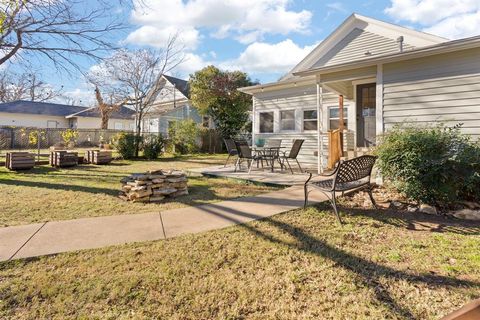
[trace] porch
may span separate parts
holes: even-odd
[[[288,148],[290,141],[297,139],[305,139],[305,145],[299,156],[300,162],[314,166],[320,173],[332,166],[332,142],[331,132],[335,130],[340,131],[341,139],[336,140],[336,150],[342,150],[341,154],[334,159],[333,163],[342,158],[349,159],[369,152],[376,143],[377,136],[383,132],[383,121],[382,98],[383,94],[382,65],[374,67],[346,70],[341,72],[327,73],[320,72],[298,77],[293,80],[271,84],[256,86],[243,91],[253,96],[252,128],[252,140],[254,145],[263,140],[274,139],[282,139],[282,144]]]

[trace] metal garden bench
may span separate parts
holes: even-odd
[[[365,187],[369,195],[374,208],[377,208],[375,201],[372,195],[372,187],[370,181],[372,169],[375,163],[377,157],[369,155],[365,155],[346,161],[340,161],[334,171],[334,172],[328,175],[318,176],[322,180],[312,179],[312,172],[304,185],[305,199],[304,207],[308,206],[308,196],[311,191],[309,188],[317,189],[318,190],[325,194],[331,203],[339,223],[342,224],[340,216],[337,209],[336,200],[336,193],[341,191],[342,195],[346,191]]]

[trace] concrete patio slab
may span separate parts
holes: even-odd
[[[159,213],[150,213],[146,214],[141,214],[88,218],[62,221],[48,222],[13,258],[21,258],[38,256],[84,249],[98,248],[113,245],[135,242],[164,239],[164,235],[160,219]]]
[[[200,168],[190,169],[189,172],[196,174],[201,174],[205,176],[237,179],[242,180],[269,185],[287,186],[302,185],[308,179],[308,174],[304,173],[296,172],[292,174],[288,171],[282,171],[278,169],[271,173],[268,169],[260,170],[255,168],[249,173],[245,171],[240,171],[234,172],[234,167],[230,166],[225,167],[221,166],[212,166],[204,168]]]
[[[45,223],[38,223],[34,224],[19,226],[14,226],[10,227],[0,228],[0,261],[8,260],[32,237],[43,227]]]

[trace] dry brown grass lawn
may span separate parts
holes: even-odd
[[[346,226],[338,227],[332,214],[323,207],[319,209],[297,210],[267,219],[225,229],[162,241],[125,245],[0,264],[0,318],[13,318],[36,319],[40,318],[181,319],[437,319],[472,299],[480,297],[480,226],[424,216],[370,211],[354,211],[345,216]]]
[[[0,168],[0,227],[5,226],[47,221],[79,218],[85,217],[153,212],[184,206],[195,205],[262,193],[275,189],[268,187],[243,183],[238,181],[225,179],[211,179],[203,177],[189,177],[190,195],[160,204],[127,203],[117,198],[118,192],[121,188],[120,179],[125,176],[135,172],[144,172],[148,170],[173,168],[184,169],[207,166],[224,163],[225,155],[197,155],[168,158],[163,158],[157,161],[116,161],[109,165],[102,166],[84,165],[72,168],[58,169],[52,168],[46,165],[37,167],[33,170],[21,172],[11,172],[4,168]]]

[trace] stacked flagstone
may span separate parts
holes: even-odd
[[[183,171],[171,170],[157,170],[139,174],[133,174],[121,180],[122,186],[122,190],[119,196],[122,200],[137,202],[160,202],[167,198],[173,198],[188,194],[187,177]]]

